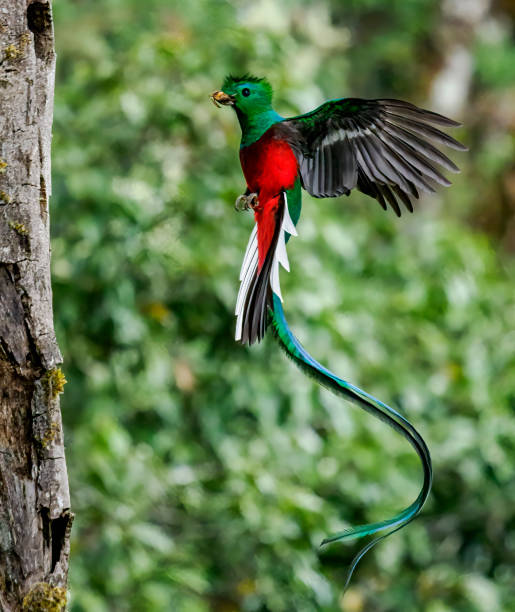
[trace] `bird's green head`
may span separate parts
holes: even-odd
[[[221,91],[214,92],[211,96],[215,103],[233,106],[237,113],[249,118],[267,111],[271,110],[272,94],[272,88],[269,82],[265,79],[252,76],[248,74],[240,77],[232,76],[227,76],[223,84]]]

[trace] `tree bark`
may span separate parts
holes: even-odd
[[[0,609],[4,612],[23,610],[65,610],[70,530],[72,521],[63,440],[59,396],[65,381],[59,366],[62,360],[53,329],[49,238],[50,152],[55,60],[51,6],[49,1],[17,0],[0,0]]]

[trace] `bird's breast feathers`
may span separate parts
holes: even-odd
[[[258,140],[252,144],[240,149],[240,161],[247,184],[250,190],[257,193],[260,205],[265,205],[268,200],[276,196],[281,192],[292,188],[298,175],[298,162],[289,144],[284,140],[277,138],[272,127]]]

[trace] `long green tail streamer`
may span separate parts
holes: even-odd
[[[321,545],[333,542],[362,537],[390,529],[388,532],[375,538],[359,551],[350,565],[344,589],[345,590],[359,561],[375,544],[405,526],[415,518],[423,506],[430,492],[432,480],[432,467],[430,453],[422,437],[406,418],[389,406],[352,384],[338,377],[315,360],[302,346],[292,333],[286,321],[280,298],[273,294],[273,309],[270,309],[273,332],[279,343],[289,357],[308,375],[314,378],[323,386],[329,389],[334,393],[356,404],[367,412],[380,419],[405,437],[417,452],[423,466],[423,482],[419,495],[413,503],[392,518],[387,520],[358,526],[329,536],[322,541]]]

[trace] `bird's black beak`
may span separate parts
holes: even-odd
[[[216,91],[209,95],[216,107],[220,107],[220,105],[234,105],[235,100],[234,96],[227,94],[222,91]]]

